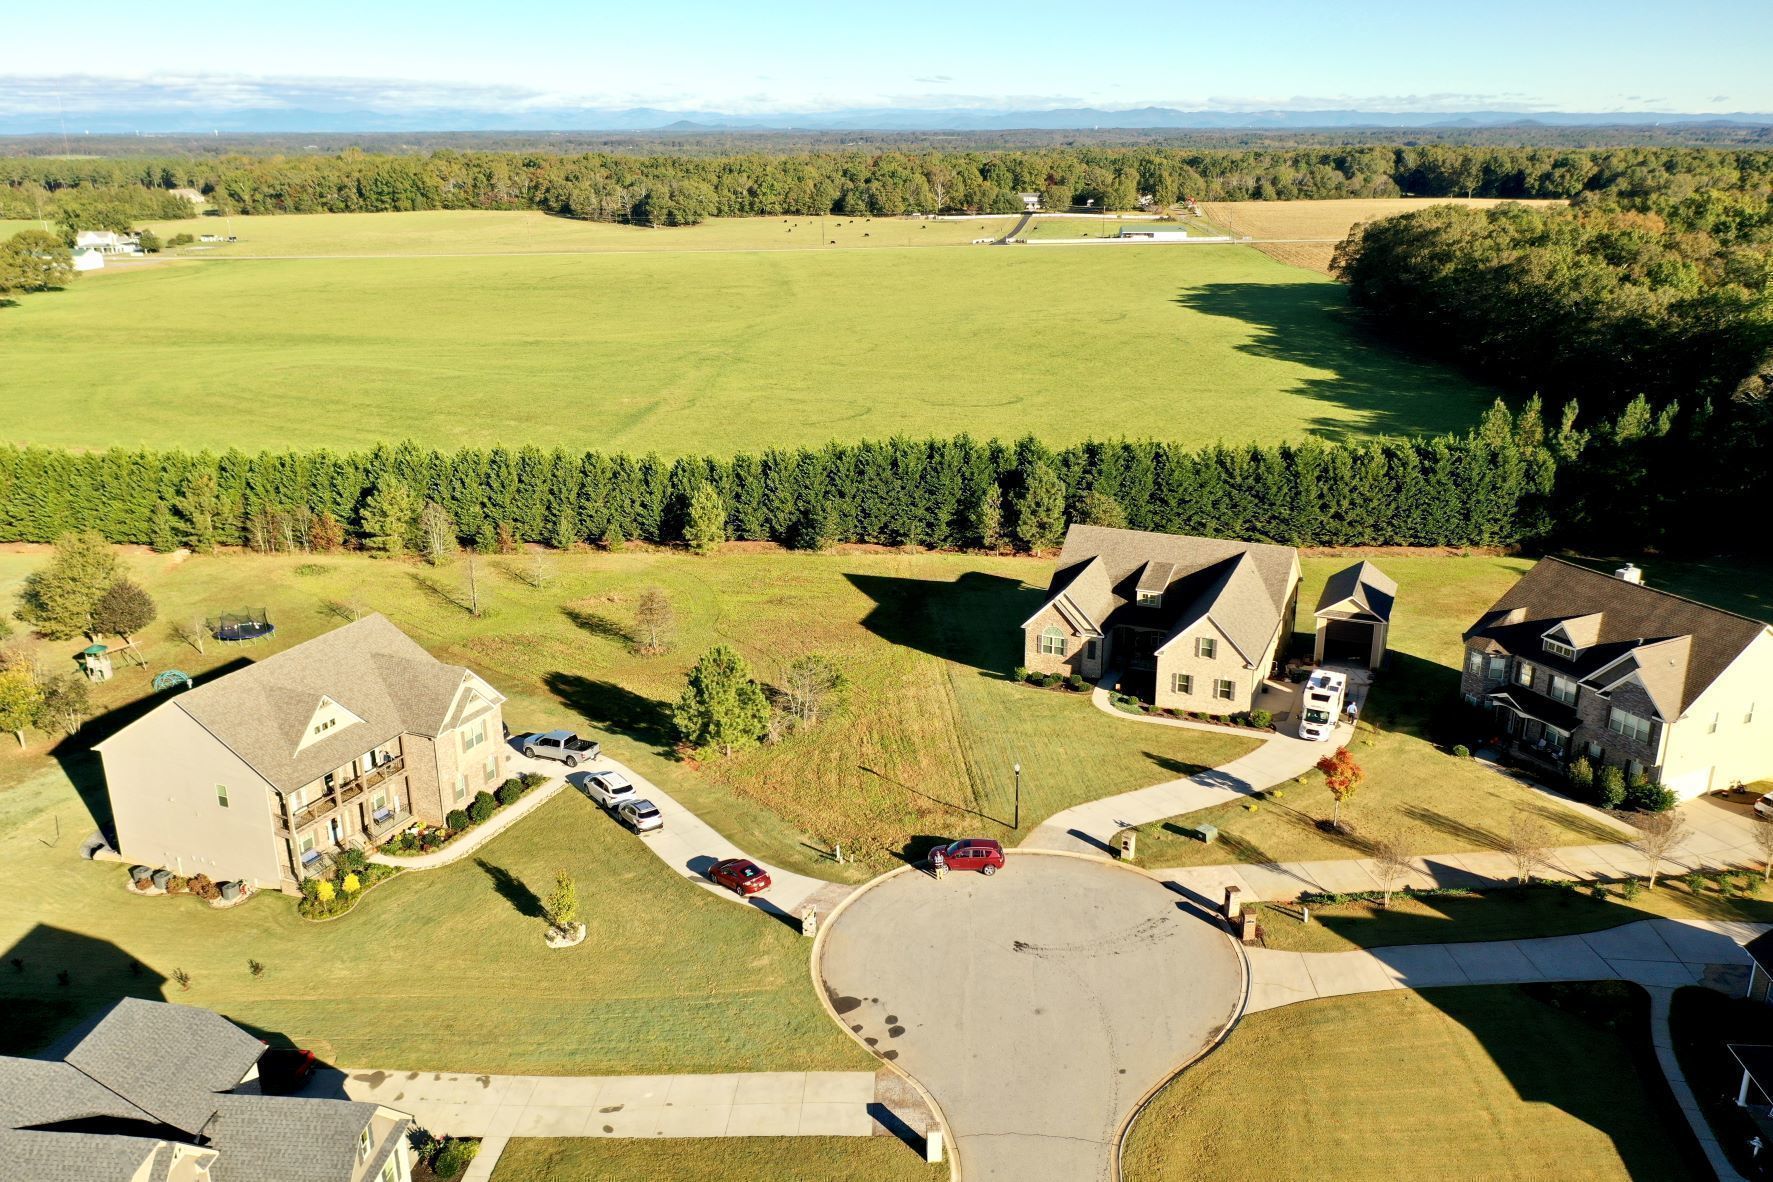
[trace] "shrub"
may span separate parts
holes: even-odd
[[[165,245],[171,247],[178,247],[193,244],[196,240],[195,236],[187,232],[180,232],[165,240]]]
[[[1027,682],[1030,678],[1030,670],[1023,666],[1016,666],[1012,672],[1012,679],[1018,682]]]
[[[336,859],[341,870],[353,874],[361,873],[368,866],[367,856],[363,850],[356,848],[350,848],[340,851]]]
[[[460,809],[452,809],[446,816],[446,824],[451,831],[460,831],[468,828],[471,822],[468,813]]]
[[[1640,880],[1633,878],[1626,880],[1620,884],[1620,892],[1623,898],[1629,901],[1635,899],[1643,889]]]
[[[294,575],[302,577],[314,577],[325,573],[331,569],[327,564],[319,563],[303,563],[294,568]]]
[[[431,1162],[431,1170],[440,1179],[454,1179],[463,1172],[476,1155],[480,1144],[476,1141],[449,1139],[441,1144]]]
[[[1471,753],[1469,748],[1463,744],[1457,744],[1452,749],[1452,754],[1457,758],[1468,758]]]
[[[175,874],[170,877],[166,889],[168,894],[186,893],[189,889],[190,881],[187,877]]]
[[[507,806],[513,803],[523,795],[524,787],[518,779],[512,778],[500,785],[495,794],[497,802],[502,806]]]
[[[1673,807],[1676,802],[1675,794],[1671,790],[1639,777],[1626,786],[1623,795],[1623,802],[1626,807],[1646,812],[1663,812]]]
[[[488,819],[497,808],[497,803],[491,794],[483,790],[477,794],[469,806],[468,813],[471,820],[477,824],[482,823]]]
[[[1570,788],[1579,796],[1588,797],[1594,788],[1595,782],[1595,771],[1587,756],[1579,756],[1566,767],[1567,780]]]
[[[1086,681],[1082,675],[1074,672],[1066,678],[1066,683],[1069,689],[1075,692],[1081,692],[1085,690],[1087,686]]]
[[[1250,725],[1260,729],[1270,729],[1273,724],[1273,716],[1270,711],[1263,709],[1254,709],[1249,712],[1248,719]]]
[[[320,880],[314,877],[306,877],[301,881],[300,888],[304,900],[312,901],[318,898],[318,891]]]
[[[335,900],[337,892],[333,882],[323,879],[318,881],[315,891],[315,899],[322,904],[329,904]]]
[[[1601,768],[1595,779],[1595,795],[1597,803],[1604,809],[1618,809],[1625,803],[1626,789],[1623,773],[1620,768],[1609,765]]]
[[[188,883],[188,889],[193,895],[206,900],[213,900],[219,898],[221,893],[220,889],[207,875],[199,874],[192,877]]]
[[[346,895],[355,895],[362,887],[362,883],[357,873],[345,873],[340,885]]]
[[[528,771],[521,774],[518,778],[526,791],[538,787],[547,782],[548,778],[545,774],[532,771]]]

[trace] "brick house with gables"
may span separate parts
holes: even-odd
[[[1773,776],[1773,627],[1643,585],[1641,571],[1629,565],[1610,575],[1552,557],[1536,564],[1466,632],[1460,693],[1466,703],[1492,712],[1509,748],[1531,760],[1558,767],[1583,754],[1595,765],[1619,766],[1629,777],[1640,773],[1685,797]]]

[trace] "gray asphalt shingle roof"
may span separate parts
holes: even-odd
[[[154,1117],[64,1061],[0,1057],[0,1128],[19,1129],[96,1118],[156,1122]]]
[[[341,1100],[254,1096],[223,1096],[207,1134],[220,1155],[211,1169],[212,1182],[349,1182],[358,1164],[358,1138],[379,1109],[375,1104]],[[404,1123],[377,1148],[384,1150],[367,1163],[372,1169],[404,1132]]]
[[[220,1015],[200,1008],[125,998],[118,1002],[65,1058],[70,1065],[164,1123],[193,1136],[200,1132],[216,1110],[217,1093],[235,1087],[265,1052],[265,1044]]]
[[[1171,635],[1204,617],[1210,617],[1240,651],[1255,660],[1279,626],[1290,594],[1296,552],[1285,546],[1082,525],[1070,526],[1047,596],[1048,604],[1063,595],[1102,633],[1119,624],[1161,629]],[[1161,608],[1139,607],[1137,591],[1162,589],[1164,598]]]
[[[0,1167],[7,1182],[133,1182],[144,1164],[155,1159],[157,1167],[150,1177],[165,1177],[165,1167],[173,1151],[168,1143],[154,1139],[105,1134],[0,1130]]]
[[[1397,591],[1397,584],[1370,562],[1363,560],[1338,572],[1327,580],[1315,610],[1321,612],[1344,601],[1352,601],[1362,610],[1382,621],[1389,621]]]
[[[1633,666],[1666,718],[1677,718],[1769,625],[1557,558],[1546,558],[1527,571],[1464,635],[1489,651],[1508,652],[1583,680],[1612,681]],[[1566,660],[1544,650],[1542,635],[1564,621],[1580,621],[1568,631],[1587,640],[1574,660]]]
[[[280,791],[294,791],[403,733],[435,735],[442,731],[463,681],[473,675],[464,667],[441,663],[380,614],[372,614],[184,693],[157,709],[184,711]],[[343,725],[307,746],[299,747],[323,698],[329,698],[363,721]]]

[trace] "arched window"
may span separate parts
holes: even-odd
[[[1062,657],[1066,655],[1068,644],[1068,640],[1065,634],[1056,625],[1047,627],[1041,634],[1039,640],[1039,652],[1043,655],[1053,655]]]

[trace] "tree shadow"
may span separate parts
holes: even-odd
[[[1192,777],[1210,769],[1208,765],[1192,763],[1149,751],[1141,752],[1153,765],[1177,778]]]
[[[971,570],[950,581],[846,573],[845,577],[874,602],[862,625],[886,641],[981,671],[988,676],[1004,677],[1023,660],[1021,624],[1041,606],[1042,592],[1013,578]]]
[[[594,637],[607,640],[625,647],[635,647],[636,641],[628,630],[607,616],[570,605],[563,605],[559,610],[574,626]]]
[[[1415,805],[1405,804],[1399,810],[1403,816],[1454,838],[1474,848],[1501,851],[1507,850],[1506,843],[1500,836],[1482,828],[1446,815],[1438,811]]]
[[[922,791],[892,777],[864,765],[858,765],[858,770],[864,773],[875,777],[908,793],[948,809],[998,823],[995,819],[973,807],[945,800]]]
[[[563,704],[599,729],[619,734],[646,744],[666,754],[673,752],[679,736],[667,704],[641,695],[608,681],[598,680],[567,672],[555,671],[544,674],[544,685]]]
[[[447,586],[433,576],[416,571],[409,573],[409,578],[413,584],[436,602],[472,614],[473,605],[467,596]]]
[[[1345,289],[1338,284],[1299,282],[1291,283],[1214,283],[1183,289],[1172,302],[1194,313],[1235,320],[1250,330],[1251,338],[1236,347],[1242,353],[1301,366],[1316,375],[1299,379],[1291,392],[1356,412],[1360,418],[1351,422],[1321,416],[1311,423],[1312,433],[1327,440],[1350,442],[1382,434],[1400,436],[1433,435],[1469,428],[1494,395],[1440,363],[1401,351],[1396,344],[1378,337],[1349,306]]]
[[[496,892],[516,909],[520,914],[530,918],[542,919],[547,915],[540,898],[518,878],[503,868],[477,857],[475,863],[492,881]]]

